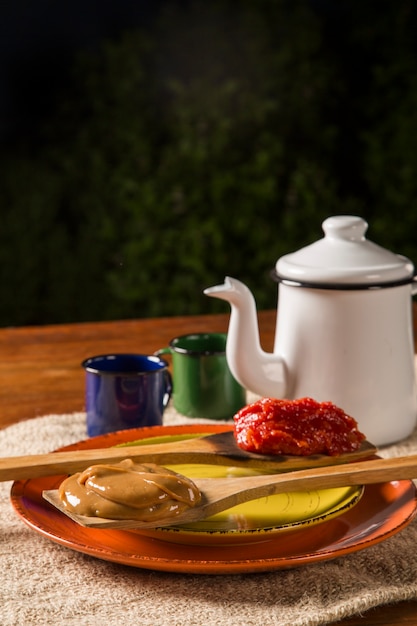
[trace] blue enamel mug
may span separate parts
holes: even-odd
[[[112,354],[91,357],[83,361],[82,365],[86,372],[86,397],[87,431],[89,436],[96,436],[115,431],[140,427],[159,425],[163,424],[163,414],[171,396],[172,390],[172,382],[167,362],[158,356],[138,354]]]

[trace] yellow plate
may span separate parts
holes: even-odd
[[[363,486],[348,486],[350,487],[284,493],[255,500],[234,507],[202,521],[189,524],[146,530],[135,531],[147,536],[177,543],[193,544],[249,542],[265,541],[277,533],[287,532],[323,522],[342,514],[357,503],[363,494]],[[259,473],[250,469],[213,465],[186,464],[182,465],[169,465],[172,470],[192,478],[224,478],[230,476],[249,476]],[[189,438],[189,435],[179,436],[150,438],[130,442],[125,446],[155,443],[161,443]]]

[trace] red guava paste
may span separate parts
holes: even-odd
[[[310,398],[303,398],[295,400],[264,398],[241,409],[234,417],[234,432],[239,447],[250,452],[265,454],[280,454],[304,456],[316,454],[327,454],[333,456],[356,451],[366,436],[357,429],[357,421],[331,402],[318,402]]]

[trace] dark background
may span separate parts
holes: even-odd
[[[94,52],[104,40],[114,40],[127,30],[138,28],[149,29],[164,0],[89,0],[85,2],[78,0],[57,2],[53,0],[6,0],[1,3],[0,14],[0,100],[1,130],[4,140],[15,141],[17,137],[34,132],[41,119],[52,113],[55,94],[66,85],[74,59],[80,50]]]
[[[91,1],[8,0],[0,9],[0,326],[225,311],[228,306],[201,294],[204,287],[221,282],[226,273],[246,281],[254,292],[260,308],[276,306],[276,288],[268,275],[277,258],[321,237],[321,221],[333,214],[359,214],[369,221],[369,238],[417,262],[416,154],[417,114],[416,8],[411,0],[369,2],[313,0],[216,0],[209,2],[171,0]]]

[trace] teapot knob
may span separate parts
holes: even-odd
[[[363,241],[365,238],[365,234],[368,228],[368,223],[360,217],[354,216],[348,216],[342,215],[327,218],[322,225],[323,230],[325,234],[329,239],[333,239],[349,241]]]

